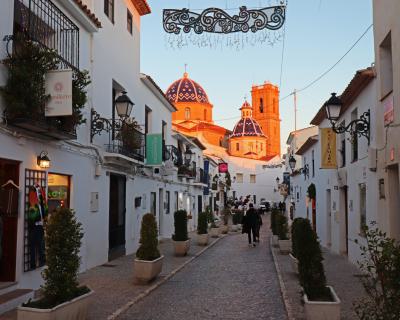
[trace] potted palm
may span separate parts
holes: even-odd
[[[279,213],[276,218],[277,230],[279,240],[278,241],[279,249],[282,254],[289,254],[291,250],[291,240],[289,239],[288,232],[288,225],[286,216],[283,214]]]
[[[299,262],[299,275],[300,283],[304,291],[304,296],[303,296],[306,318],[310,320],[340,320],[340,301],[334,290],[331,286],[327,286],[324,268],[322,262],[323,258],[319,242],[316,234],[313,230],[309,221],[305,219],[305,222],[300,225],[298,232],[301,233],[301,240],[296,246],[296,252]]]
[[[190,240],[188,236],[187,226],[188,222],[187,212],[184,210],[179,210],[174,213],[174,222],[175,232],[172,238],[174,246],[174,251],[176,256],[186,256],[189,250],[190,246]]]
[[[197,241],[198,245],[205,246],[208,244],[209,238],[207,220],[207,213],[205,212],[203,212],[199,214],[198,218],[197,237]]]
[[[153,214],[147,213],[142,217],[141,229],[140,246],[136,253],[136,258],[134,261],[134,275],[136,283],[146,283],[154,279],[161,272],[164,256],[161,255],[158,249],[158,238],[157,223]]]
[[[60,208],[50,215],[46,224],[45,240],[46,246],[46,261],[47,265],[42,274],[44,281],[42,288],[42,296],[37,300],[27,302],[17,309],[17,316],[19,320],[46,319],[55,319],[59,320],[70,319],[86,319],[87,312],[90,301],[90,296],[94,293],[87,287],[83,286],[79,286],[78,277],[80,262],[79,252],[83,236],[81,223],[77,222],[74,212],[70,209]]]

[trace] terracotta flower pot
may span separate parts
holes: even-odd
[[[220,226],[221,235],[222,234],[227,234],[228,232],[228,225],[224,225]]]
[[[289,256],[291,264],[292,269],[295,274],[298,274],[298,259],[295,257],[290,253],[289,252]]]
[[[160,271],[161,273],[164,256],[162,256],[157,259],[152,261],[141,260],[137,259],[134,260],[134,272],[135,282],[138,283],[147,283],[156,278]]]
[[[91,291],[88,293],[80,296],[72,300],[59,305],[53,308],[49,309],[42,309],[26,307],[21,306],[17,308],[17,320],[67,320],[71,319],[82,320],[86,319],[87,315],[88,308],[91,300],[91,296],[95,291]]]
[[[305,293],[303,297],[304,301],[304,307],[307,320],[340,320],[341,302],[334,290],[331,286],[327,286],[330,290],[333,301],[310,301]]]
[[[197,234],[197,244],[201,246],[206,246],[208,243],[209,239],[209,235],[208,233],[206,234]]]
[[[174,251],[176,256],[186,256],[188,251],[189,251],[190,245],[190,239],[189,239],[185,241],[174,241],[173,239]]]

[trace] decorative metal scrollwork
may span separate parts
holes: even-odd
[[[99,113],[92,109],[91,112],[91,141],[95,135],[101,135],[101,132],[105,132],[109,133],[113,130],[115,134],[116,133],[120,131],[123,123],[121,120],[115,119],[114,120],[101,117]]]
[[[223,10],[218,8],[210,8],[206,9],[200,14],[192,12],[185,8],[181,10],[171,9],[165,9],[163,13],[163,22],[164,30],[168,33],[172,33],[177,35],[183,30],[184,33],[188,33],[192,30],[197,34],[208,33],[227,34],[241,32],[246,33],[250,31],[254,33],[262,29],[276,30],[280,29],[283,25],[285,21],[285,5],[275,6],[258,9],[248,9],[244,6],[240,7],[239,14],[231,16]]]
[[[347,132],[349,132],[351,136],[353,136],[357,134],[359,137],[363,136],[367,138],[369,145],[370,139],[370,113],[371,112],[367,111],[360,116],[360,118],[352,121],[346,126],[342,125],[343,124],[336,126],[333,122],[332,124],[332,128],[335,133],[340,134]]]

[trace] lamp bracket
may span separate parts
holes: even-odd
[[[343,134],[341,133],[349,132],[352,136],[356,134],[360,137],[363,136],[367,138],[368,142],[369,145],[370,141],[370,111],[368,110],[361,115],[360,118],[352,121],[346,126],[340,125],[336,126],[335,122],[331,121],[333,131],[338,134]]]

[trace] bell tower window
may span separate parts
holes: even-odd
[[[190,113],[190,108],[185,108],[185,120],[191,119],[190,118],[191,112]]]
[[[259,110],[261,114],[262,113],[264,112],[263,98],[260,98]]]

